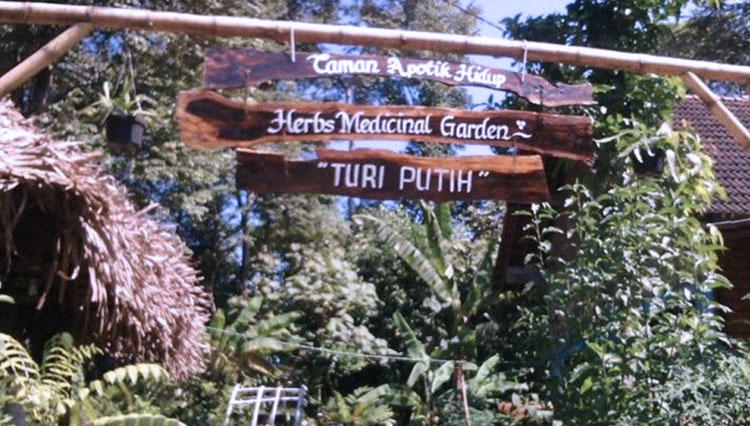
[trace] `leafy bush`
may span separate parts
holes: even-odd
[[[721,245],[721,234],[711,225],[704,226],[698,218],[719,188],[713,177],[710,159],[700,151],[700,140],[688,133],[675,133],[664,127],[656,135],[643,131],[632,131],[618,139],[621,167],[634,147],[648,145],[664,151],[667,167],[658,177],[639,178],[627,168],[613,187],[596,196],[582,184],[571,185],[565,211],[555,212],[548,206],[534,206],[528,214],[532,219],[529,231],[540,250],[527,256],[530,263],[540,266],[543,280],[529,285],[526,293],[537,295],[540,305],[525,310],[521,324],[541,345],[527,357],[538,361],[535,380],[555,409],[554,417],[575,424],[727,424],[750,417],[748,363],[722,332],[721,306],[713,300],[713,291],[730,285],[717,271],[717,251]],[[565,247],[553,244],[553,236],[564,232]],[[551,221],[568,223],[566,231],[548,225]]]

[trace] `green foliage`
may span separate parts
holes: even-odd
[[[86,383],[84,375],[84,367],[93,360],[94,356],[103,352],[91,345],[75,346],[71,334],[61,333],[52,337],[45,346],[42,362],[38,364],[33,360],[23,345],[8,335],[0,333],[0,405],[7,403],[19,404],[24,410],[31,424],[46,425],[56,424],[64,419],[79,425],[98,418],[103,409],[111,409],[112,402],[125,399],[129,408],[134,408],[135,400],[133,389],[140,383],[151,381],[162,381],[168,378],[167,372],[157,364],[135,364],[122,367],[106,372],[101,379]]]
[[[294,350],[294,345],[286,344],[293,338],[289,327],[303,315],[299,312],[288,312],[264,319],[257,318],[263,302],[263,296],[256,296],[246,302],[245,307],[239,306],[239,312],[231,323],[227,324],[223,310],[219,310],[209,324],[208,331],[211,341],[212,358],[209,362],[214,370],[219,370],[229,368],[233,366],[247,367],[256,372],[266,375],[272,375],[274,367],[266,360],[267,356],[276,353]],[[234,303],[242,303],[238,298]]]
[[[750,65],[750,5],[746,2],[725,2],[726,4],[716,7],[704,7],[698,10],[676,27],[676,36],[674,42],[668,45],[668,52],[676,56],[707,60],[739,65]],[[712,89],[724,95],[738,96],[747,93],[747,88],[738,83],[728,82],[711,82]]]
[[[124,78],[123,86],[117,94],[113,94],[111,84],[107,81],[103,83],[103,88],[98,100],[87,107],[84,111],[85,114],[96,115],[100,125],[112,114],[120,114],[138,117],[155,117],[157,114],[151,110],[142,108],[142,104],[154,105],[154,100],[144,94],[140,94],[134,93],[132,77],[129,76]]]
[[[94,422],[94,426],[185,426],[184,424],[176,420],[167,418],[163,416],[157,415],[133,414],[108,417],[98,419]]]
[[[309,245],[292,244],[287,255],[291,266],[284,280],[262,279],[258,282],[259,291],[265,295],[269,309],[273,312],[301,312],[305,319],[296,331],[300,343],[336,350],[386,354],[391,353],[385,341],[375,336],[368,327],[368,321],[375,314],[380,303],[374,287],[371,283],[365,282],[358,275],[352,264],[346,261],[343,247],[329,245],[327,249],[319,250]],[[371,361],[355,357],[341,357],[332,354],[316,352],[307,354],[304,364],[299,364],[294,367],[329,372],[325,375],[310,374],[318,380],[330,380],[337,375],[349,374],[365,368]],[[311,388],[316,384],[307,384]]]
[[[20,404],[25,410],[31,421],[41,424],[51,424],[72,409],[78,400],[76,381],[80,381],[82,365],[100,351],[93,346],[84,346],[74,347],[72,337],[66,333],[54,335],[45,345],[43,359],[41,365],[34,361],[21,343],[6,334],[0,334],[0,387],[4,391],[0,402],[12,402]]]
[[[621,162],[629,161],[627,153],[637,145],[646,144],[664,151],[667,165],[663,174],[654,178],[637,178],[631,170],[625,170],[619,183],[598,196],[580,184],[572,185],[567,209],[558,213],[545,206],[537,206],[527,213],[533,217],[528,234],[538,243],[540,253],[529,256],[529,261],[542,267],[542,281],[531,285],[528,291],[540,298],[540,306],[527,309],[521,322],[541,345],[526,357],[545,361],[533,367],[543,372],[544,394],[555,408],[555,418],[580,424],[633,424],[658,423],[725,424],[729,418],[746,418],[749,414],[743,402],[750,385],[743,372],[747,370],[747,359],[737,354],[722,331],[721,307],[712,299],[713,290],[729,286],[727,280],[717,272],[717,252],[722,240],[713,226],[703,227],[698,218],[717,189],[708,157],[700,151],[699,139],[688,133],[674,133],[664,127],[658,134],[633,132],[618,139]],[[543,226],[542,217],[563,218],[570,224],[565,238],[569,245],[564,255],[549,242],[549,234],[561,231]]]
[[[351,394],[344,396],[337,392],[334,392],[334,398],[331,399],[324,409],[322,420],[330,422],[337,422],[349,426],[395,426],[396,424],[393,418],[393,413],[387,405],[381,404],[378,398],[373,398],[371,387],[361,387],[354,390]]]
[[[499,357],[490,357],[479,367],[475,364],[480,344],[477,340],[477,330],[482,328],[486,321],[485,310],[495,299],[490,280],[497,246],[494,233],[489,234],[485,245],[473,243],[470,247],[463,247],[464,235],[455,231],[446,206],[437,204],[434,209],[422,203],[421,215],[424,219],[423,225],[395,226],[388,216],[383,217],[372,214],[360,214],[354,218],[370,228],[371,232],[413,270],[428,290],[424,303],[431,324],[418,330],[412,328],[400,312],[393,313],[393,322],[409,357],[417,359],[402,385],[385,385],[377,387],[373,392],[385,402],[409,410],[410,423],[430,425],[443,421],[443,410],[450,405],[446,401],[463,401],[462,383],[466,382],[469,410],[489,410],[486,414],[491,417],[499,415],[491,402],[525,388],[497,372]],[[447,385],[455,377],[454,389]],[[436,364],[435,359],[449,359]],[[465,379],[466,374],[474,376],[470,379]]]

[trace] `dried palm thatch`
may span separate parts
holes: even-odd
[[[56,142],[36,130],[13,109],[9,101],[0,99],[0,281],[5,282],[1,292],[14,296],[17,305],[30,307],[36,312],[51,311],[84,341],[93,341],[121,360],[160,362],[177,377],[201,367],[205,352],[204,329],[211,307],[210,297],[199,287],[199,274],[190,264],[185,246],[168,227],[147,215],[146,211],[136,211],[128,199],[126,190],[97,166],[98,153],[84,153],[76,143]],[[62,327],[47,320],[39,322],[32,327]]]

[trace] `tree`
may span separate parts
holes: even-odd
[[[469,240],[453,237],[449,204],[439,204],[433,209],[423,203],[421,211],[424,225],[411,225],[413,230],[404,232],[391,224],[390,218],[367,214],[356,215],[355,219],[374,228],[371,232],[417,274],[419,281],[428,290],[422,304],[427,310],[425,324],[415,331],[400,312],[394,312],[393,320],[410,357],[425,360],[414,363],[406,382],[407,389],[398,390],[389,386],[386,395],[395,391],[404,395],[395,399],[406,403],[412,410],[412,419],[427,425],[436,424],[438,407],[450,401],[447,395],[458,401],[466,423],[471,423],[470,395],[478,399],[489,398],[489,394],[478,390],[480,380],[471,381],[467,378],[466,371],[477,371],[479,345],[477,333],[487,321],[484,316],[487,306],[496,298],[491,286],[491,279],[497,239],[494,233],[489,234],[484,244],[471,244]],[[490,378],[500,388],[493,398],[509,390],[517,390],[521,387],[505,381],[503,376],[491,376],[488,371],[496,365],[496,359],[481,370],[483,380]],[[453,377],[455,391],[437,392]],[[449,359],[437,367],[432,359]],[[446,400],[438,404],[439,394]],[[417,393],[407,390],[416,386]],[[472,382],[478,389],[469,388]]]
[[[527,214],[532,215],[531,234],[540,250],[529,257],[531,262],[540,266],[543,278],[528,291],[537,296],[538,304],[524,307],[522,322],[537,346],[519,358],[540,361],[531,368],[539,374],[531,380],[555,408],[555,418],[580,424],[642,424],[646,423],[721,424],[748,416],[743,401],[750,385],[747,360],[722,332],[721,306],[711,299],[713,290],[730,285],[717,271],[717,254],[721,238],[716,228],[703,226],[697,218],[717,189],[711,170],[710,159],[701,152],[697,137],[663,128],[657,135],[645,130],[621,137],[618,142],[622,167],[630,151],[645,144],[665,151],[668,167],[662,176],[638,179],[631,169],[623,172],[620,182],[599,195],[580,184],[573,185],[568,203],[572,208],[558,213],[537,205]],[[570,247],[566,257],[553,256],[547,237],[560,229],[545,228],[541,219],[562,215],[571,224],[565,234]]]
[[[740,65],[750,65],[750,8],[750,4],[743,2],[732,3],[725,2],[719,7],[706,7],[700,8],[676,28],[676,37],[673,43],[668,46],[668,51],[673,55]],[[738,83],[720,82],[714,82],[711,88],[724,95],[737,96],[747,92],[747,88]]]

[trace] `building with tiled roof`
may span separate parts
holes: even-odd
[[[723,199],[717,199],[712,202],[706,219],[715,222],[742,219],[750,217],[750,153],[736,142],[706,107],[701,100],[694,96],[688,96],[679,103],[674,111],[674,122],[677,127],[681,127],[683,122],[701,136],[705,152],[714,160],[714,173],[721,184],[727,192],[727,197]],[[723,102],[737,117],[745,126],[750,126],[750,98],[724,98]]]
[[[717,300],[734,311],[727,315],[727,332],[735,337],[750,338],[750,301],[741,299],[750,292],[750,152],[738,144],[729,134],[726,129],[697,97],[688,96],[679,103],[674,111],[674,122],[677,127],[686,126],[696,132],[701,138],[704,150],[714,161],[714,173],[727,194],[726,198],[718,198],[712,201],[704,220],[714,224],[722,231],[726,248],[720,255],[719,260],[723,272],[734,285],[733,290],[717,292]],[[746,127],[750,127],[750,97],[741,98],[725,98],[721,101]]]

